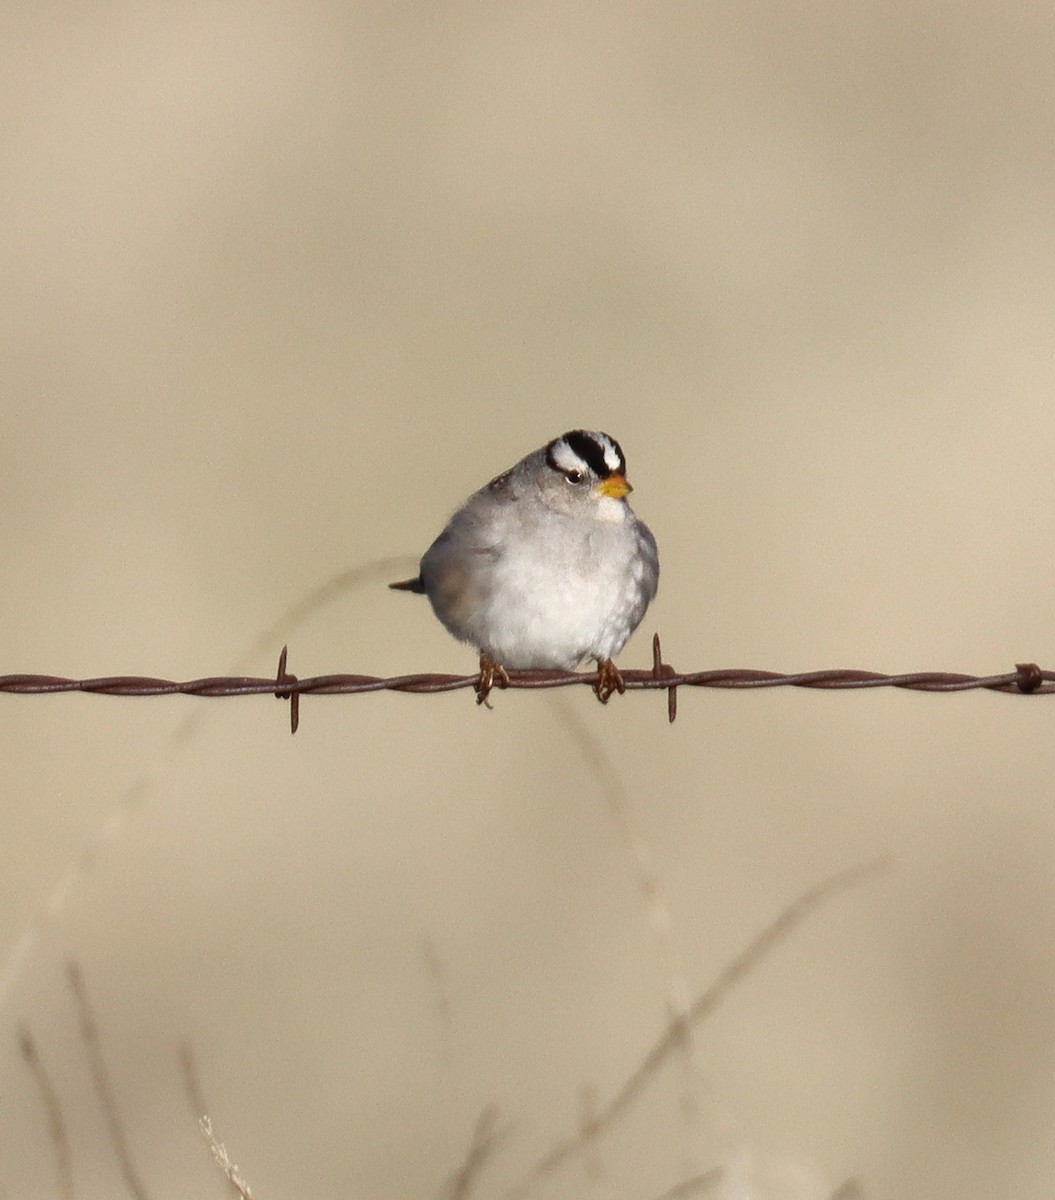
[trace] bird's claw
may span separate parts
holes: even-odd
[[[475,686],[476,700],[478,705],[482,704],[490,709],[491,705],[488,698],[493,687],[506,688],[510,682],[508,674],[504,667],[486,655],[480,654],[480,670]]]
[[[621,694],[625,694],[625,684],[622,676],[611,659],[598,660],[597,677],[594,684],[594,690],[598,699],[602,704],[606,704],[612,695],[617,692]]]

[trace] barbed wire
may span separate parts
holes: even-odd
[[[650,670],[632,669],[598,674],[553,670],[505,671],[493,665],[473,675],[423,673],[386,677],[357,674],[333,674],[302,678],[287,672],[288,647],[283,647],[274,677],[221,676],[179,681],[143,676],[116,676],[82,679],[36,674],[0,675],[0,693],[35,695],[71,692],[130,697],[185,695],[214,698],[270,694],[290,702],[291,732],[295,733],[299,724],[299,700],[302,695],[342,695],[384,691],[425,694],[474,689],[478,703],[485,703],[491,689],[541,689],[588,685],[605,704],[613,692],[666,690],[669,721],[676,720],[678,687],[749,689],[792,687],[827,690],[858,690],[885,687],[928,692],[957,692],[980,690],[1026,695],[1055,694],[1055,670],[1044,670],[1034,663],[1019,663],[1011,673],[983,676],[944,672],[882,673],[857,669],[833,669],[791,673],[742,668],[681,672],[663,661],[659,634],[653,636],[653,664]]]

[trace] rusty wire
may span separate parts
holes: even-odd
[[[481,675],[419,674],[385,677],[356,674],[334,674],[300,678],[287,672],[287,648],[283,646],[275,676],[268,678],[239,676],[209,677],[184,682],[141,676],[113,676],[78,680],[48,675],[16,674],[0,676],[0,693],[47,694],[74,692],[119,696],[150,696],[185,695],[220,698],[271,693],[291,702],[291,732],[296,732],[299,721],[299,700],[302,695],[340,695],[385,691],[429,694],[466,689],[476,690],[478,701],[485,701],[491,684],[481,685]],[[699,687],[725,689],[757,689],[783,686],[827,690],[857,690],[884,687],[931,692],[959,692],[977,689],[1024,695],[1055,693],[1055,670],[1044,670],[1034,663],[1019,663],[1011,673],[983,676],[943,672],[916,672],[892,675],[857,669],[833,669],[794,673],[739,668],[681,672],[663,661],[658,633],[654,636],[652,669],[621,670],[616,691],[666,690],[670,722],[677,716],[677,687]],[[600,687],[597,674],[551,670],[510,671],[494,678],[495,688],[540,689],[584,685],[592,687],[604,703],[611,692]]]

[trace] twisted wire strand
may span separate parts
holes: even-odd
[[[245,676],[221,676],[182,681],[131,675],[78,679],[36,674],[12,674],[0,676],[0,693],[34,695],[72,692],[131,697],[179,695],[218,698],[270,694],[291,701],[291,728],[295,733],[299,718],[299,698],[304,695],[344,695],[383,691],[425,694],[474,689],[482,700],[480,674],[464,675],[421,673],[387,677],[358,674],[332,674],[301,678],[287,672],[287,647],[283,647],[275,676],[268,678]],[[653,639],[653,667],[620,671],[621,691],[664,690],[668,695],[668,719],[675,720],[678,687],[741,689],[788,687],[829,690],[858,690],[885,687],[928,692],[957,692],[980,690],[1026,695],[1055,694],[1055,670],[1046,670],[1033,663],[1019,663],[1012,672],[985,676],[945,672],[917,672],[892,674],[856,669],[833,669],[791,673],[739,668],[681,672],[663,661],[658,633]],[[597,690],[597,675],[592,673],[551,670],[509,671],[493,682],[498,689],[544,689],[587,685]]]

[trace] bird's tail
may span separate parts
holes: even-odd
[[[391,590],[400,590],[424,595],[425,589],[421,576],[420,575],[414,578],[388,584]]]

